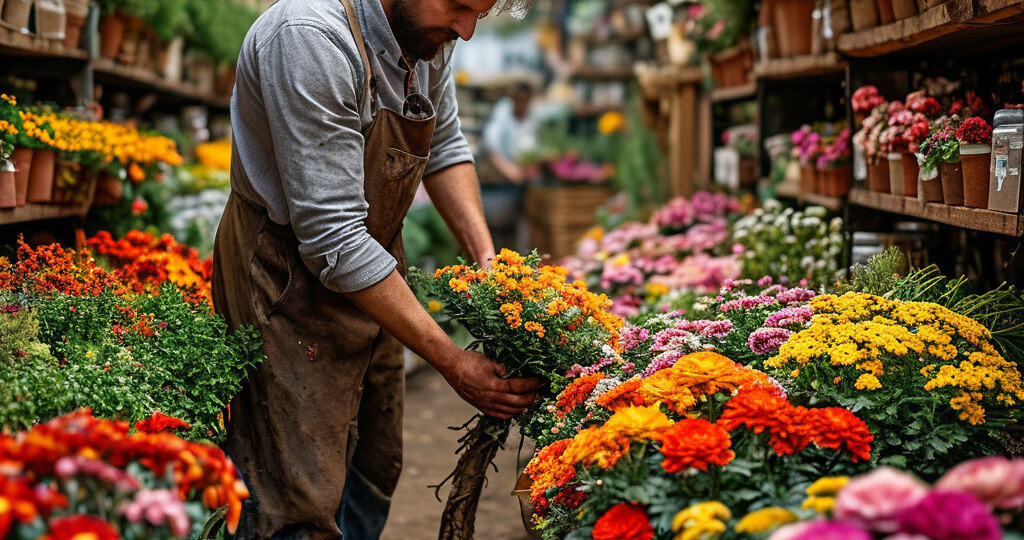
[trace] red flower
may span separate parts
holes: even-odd
[[[993,128],[983,119],[979,117],[971,117],[965,121],[956,131],[957,138],[961,143],[968,144],[991,144],[992,134]]]
[[[910,108],[915,112],[921,113],[930,118],[934,118],[940,115],[942,111],[942,106],[935,98],[929,97],[924,97],[926,98],[918,99],[910,103]]]
[[[139,421],[135,424],[135,429],[140,432],[155,433],[172,430],[183,429],[187,430],[191,428],[190,424],[180,419],[165,415],[159,412],[155,412],[151,417],[145,420]]]
[[[116,530],[110,523],[93,516],[75,515],[52,520],[50,524],[50,533],[42,538],[46,540],[119,540],[120,538]]]
[[[134,215],[140,215],[148,211],[149,207],[148,203],[144,199],[140,198],[136,198],[133,202],[131,206],[131,213]]]
[[[810,409],[814,443],[818,446],[839,450],[845,447],[852,457],[854,462],[859,460],[866,461],[870,459],[871,445],[874,438],[867,425],[851,411],[838,407]]]
[[[857,89],[852,96],[851,102],[854,112],[864,114],[870,113],[874,108],[885,103],[885,99],[880,94],[877,87],[869,85]]]
[[[654,530],[649,520],[645,510],[638,506],[624,503],[620,503],[607,511],[596,521],[592,535],[594,540],[651,540],[654,535]]]
[[[657,437],[662,443],[661,452],[665,459],[661,466],[669,473],[683,472],[692,467],[705,472],[710,464],[725,466],[736,456],[731,449],[731,440],[727,431],[721,427],[703,419],[682,419]]]
[[[595,401],[597,404],[613,411],[630,406],[641,406],[646,405],[646,400],[637,392],[643,381],[639,378],[627,380],[601,395]]]

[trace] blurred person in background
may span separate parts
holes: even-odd
[[[479,19],[489,12],[524,8],[526,0],[279,0],[252,26],[243,44],[231,106],[233,136],[230,197],[215,240],[213,288],[215,309],[234,327],[251,325],[261,332],[266,360],[255,369],[232,404],[226,447],[253,495],[243,509],[237,538],[371,539],[380,537],[402,465],[403,345],[433,364],[462,398],[486,414],[504,418],[515,417],[533,403],[539,383],[536,379],[504,379],[502,367],[483,355],[457,348],[419,303],[403,277],[406,268],[400,228],[421,181],[469,259],[485,264],[495,253],[481,207],[479,187],[470,149],[459,127],[454,85],[448,64],[455,39],[471,39]]]
[[[521,82],[514,86],[509,96],[500,99],[494,106],[490,117],[484,129],[483,140],[489,160],[508,183],[521,184],[528,180],[528,170],[519,162],[524,153],[534,150],[537,144],[537,122],[531,112],[533,89],[529,83]]]

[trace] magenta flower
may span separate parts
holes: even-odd
[[[782,328],[794,325],[802,325],[810,322],[813,315],[812,309],[808,306],[802,306],[798,307],[787,307],[768,316],[762,326],[769,327]]]
[[[723,303],[720,308],[723,313],[741,309],[748,310],[758,306],[772,304],[777,302],[776,298],[760,295],[762,296],[743,297]]]
[[[990,507],[1002,509],[1016,509],[1024,505],[1024,459],[1010,460],[1001,456],[993,456],[973,460],[963,463],[949,470],[935,485],[937,490],[966,492],[971,494]]]
[[[793,288],[781,292],[776,295],[778,302],[782,304],[789,304],[806,302],[818,295],[818,294],[811,290],[803,288]]]
[[[873,540],[870,533],[852,524],[839,521],[817,521],[809,524],[795,535],[791,537],[791,540]]]
[[[624,328],[620,333],[620,345],[624,351],[628,351],[634,349],[649,338],[649,330],[630,325]]]
[[[767,354],[777,352],[780,348],[789,338],[794,332],[784,328],[760,328],[751,333],[748,339],[748,346],[753,353],[758,354]]]
[[[896,532],[898,527],[898,516],[905,510],[924,498],[928,491],[928,487],[912,475],[887,467],[881,467],[868,474],[852,479],[837,495],[833,511],[836,518],[863,526],[872,530],[885,533]]]
[[[903,533],[924,535],[931,540],[1001,540],[1002,530],[997,519],[983,503],[970,493],[958,492],[935,491],[925,496],[915,505],[905,510],[899,515],[898,530]]]

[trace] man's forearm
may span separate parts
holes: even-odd
[[[424,178],[424,185],[433,203],[464,251],[473,261],[483,263],[494,256],[494,245],[483,213],[478,179],[473,163],[462,163],[443,169]]]

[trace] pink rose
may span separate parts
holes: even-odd
[[[1024,505],[1024,459],[1009,460],[1001,456],[993,456],[973,460],[963,463],[949,470],[936,484],[936,489],[947,491],[959,491],[971,493],[988,506],[1001,509],[1015,509]]]
[[[853,479],[837,495],[833,511],[836,518],[858,524],[879,532],[892,533],[897,531],[897,516],[904,510],[914,505],[928,493],[928,487],[912,475],[887,467],[881,467],[868,474]]]

